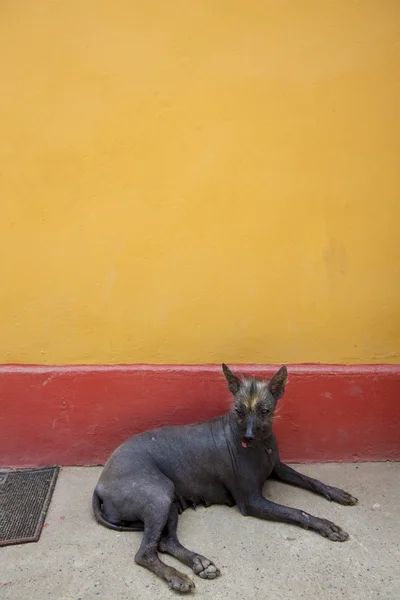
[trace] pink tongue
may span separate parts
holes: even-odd
[[[242,446],[242,447],[246,448],[247,447],[247,443],[243,441],[241,442]]]

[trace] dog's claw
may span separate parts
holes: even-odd
[[[220,571],[211,561],[206,558],[202,556],[198,555],[194,560],[193,565],[193,571],[200,577],[204,579],[213,579],[220,575]]]

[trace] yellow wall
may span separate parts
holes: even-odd
[[[400,44],[400,3],[396,0],[335,1],[209,0],[190,2],[155,0],[68,0],[2,1],[0,12],[0,211],[0,362],[53,363],[184,362],[398,362],[400,349]]]

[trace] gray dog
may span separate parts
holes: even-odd
[[[271,476],[283,481],[315,492],[341,504],[354,505],[358,500],[346,492],[301,474],[280,462],[277,442],[272,430],[273,418],[277,402],[283,396],[287,382],[287,369],[283,366],[269,382],[253,378],[240,379],[223,364],[223,371],[234,398],[232,411],[223,416],[201,424],[163,428],[140,434],[123,443],[111,456],[102,473],[93,495],[93,509],[97,521],[107,527],[119,531],[144,531],[142,542],[135,558],[136,562],[166,580],[171,588],[183,592],[189,592],[196,586],[190,578],[161,561],[158,555],[159,551],[171,554],[203,578],[214,579],[220,570],[207,558],[182,546],[177,537],[178,515],[189,506],[218,504],[237,505],[243,515],[289,523],[313,530],[333,541],[346,541],[349,535],[334,523],[299,510],[273,503],[262,496],[264,481]]]

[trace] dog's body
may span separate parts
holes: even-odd
[[[334,541],[345,541],[349,535],[332,523],[299,510],[278,505],[264,498],[261,492],[265,481],[270,476],[313,491],[342,504],[354,504],[358,501],[347,493],[300,474],[280,462],[277,442],[272,430],[272,421],[276,403],[283,394],[287,379],[286,367],[282,368],[268,384],[254,379],[241,381],[224,365],[224,372],[235,399],[234,409],[231,413],[201,424],[163,428],[137,435],[120,446],[107,462],[93,495],[93,509],[97,520],[107,527],[121,531],[144,531],[142,543],[136,557],[137,563],[148,568],[167,581],[172,588],[184,592],[190,591],[195,586],[191,579],[161,561],[158,556],[158,551],[169,553],[191,567],[202,578],[214,578],[220,573],[212,562],[203,556],[188,550],[181,545],[176,534],[178,514],[188,507],[217,504],[237,505],[242,514],[292,523],[316,531]]]

